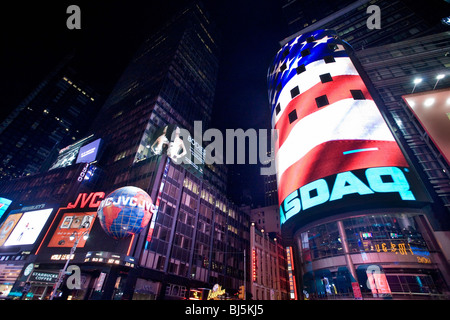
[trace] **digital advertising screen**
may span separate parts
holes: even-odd
[[[16,225],[19,221],[22,216],[22,213],[18,213],[14,214],[10,214],[3,223],[0,227],[0,246],[3,246],[8,237],[11,233]]]
[[[78,155],[81,147],[92,139],[92,135],[88,137],[80,140],[60,150],[57,158],[51,166],[49,170],[66,167],[71,165],[75,163],[79,156]],[[91,155],[86,153],[89,150],[84,150],[86,156]]]
[[[40,210],[30,211],[24,213],[14,227],[12,231],[9,235],[6,241],[3,245],[5,246],[22,245],[27,245],[34,244],[39,235],[41,231],[45,225],[53,209],[44,209]]]
[[[446,160],[449,165],[450,163],[450,89],[442,89],[406,95],[402,97],[427,133],[435,145]]]
[[[88,235],[91,229],[97,215],[96,211],[92,212],[66,213],[64,214],[47,247],[73,247],[75,242],[75,237],[72,241],[70,237],[75,234],[76,236],[80,237],[77,247],[84,247],[86,240],[82,236],[85,231]]]
[[[312,210],[325,210],[340,205],[353,204],[357,201],[370,198],[379,203],[385,200],[412,201],[417,200],[411,181],[412,176],[409,165],[395,139],[356,68],[347,53],[343,44],[333,30],[320,30],[296,37],[281,48],[268,72],[269,98],[272,109],[272,127],[277,130],[275,150],[279,203],[282,224],[296,215]]]
[[[77,158],[76,163],[89,163],[95,161],[99,150],[102,139],[98,139],[94,141],[87,144],[80,148],[78,154]]]
[[[0,220],[12,202],[13,201],[5,198],[0,197]]]
[[[167,154],[172,161],[183,166],[188,170],[197,175],[203,176],[204,160],[204,148],[196,141],[193,138],[190,134],[186,137],[182,134],[188,132],[175,125],[171,124],[158,129],[154,135],[149,146],[151,153],[155,155]]]

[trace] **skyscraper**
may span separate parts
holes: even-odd
[[[204,129],[208,127],[211,115],[218,65],[218,49],[213,24],[200,4],[193,3],[179,13],[159,31],[144,42],[115,86],[84,139],[68,146],[68,150],[78,148],[81,156],[94,155],[90,161],[52,169],[47,172],[14,180],[1,186],[0,193],[12,201],[13,210],[25,204],[56,202],[60,209],[49,217],[49,221],[27,255],[18,259],[17,265],[24,265],[28,258],[40,264],[39,272],[59,270],[69,248],[70,238],[56,234],[73,219],[66,216],[84,214],[81,209],[94,212],[106,195],[121,187],[130,186],[138,187],[149,194],[155,207],[151,221],[142,232],[123,239],[112,239],[103,231],[96,216],[89,233],[89,239],[79,246],[71,262],[81,266],[88,288],[77,293],[64,289],[63,295],[76,294],[77,299],[177,299],[188,297],[190,288],[212,288],[216,284],[224,287],[231,296],[247,278],[243,257],[249,245],[249,215],[226,198],[226,167],[204,167],[200,164],[177,164],[169,149],[160,148],[158,153],[152,144],[159,137],[170,138],[172,132],[176,135],[180,128],[193,129],[195,120],[201,121]],[[44,298],[51,290],[51,284],[32,281],[31,292],[40,292]],[[192,139],[188,139],[197,155],[201,158],[203,146]],[[11,294],[21,291],[22,271]],[[0,255],[12,254],[8,248],[0,247]]]
[[[200,5],[196,4],[180,12],[162,28],[146,40],[134,56],[100,111],[100,115],[91,127],[91,131],[109,141],[122,141],[110,145],[106,151],[110,155],[106,165],[110,166],[110,170],[117,170],[151,157],[150,142],[157,129],[175,123],[193,134],[194,121],[202,121],[202,129],[208,128],[212,112],[215,86],[218,69],[218,48],[214,26]],[[215,175],[208,173],[207,176],[216,176],[221,171],[217,169]],[[219,174],[220,179],[226,179],[224,174]]]
[[[0,125],[0,147],[2,151],[0,157],[0,178],[5,180],[17,178],[21,176],[37,173],[41,170],[48,169],[48,159],[53,157],[59,150],[84,136],[89,126],[91,119],[95,117],[100,107],[100,95],[81,78],[70,66],[70,56],[55,68],[22,103],[13,110]]]

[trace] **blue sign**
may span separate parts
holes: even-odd
[[[101,141],[101,139],[98,139],[80,148],[76,162],[77,163],[89,163],[95,161],[97,156]]]

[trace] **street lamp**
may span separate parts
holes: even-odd
[[[417,78],[415,79],[414,80],[414,86],[411,93],[413,93],[416,87],[416,85],[422,82],[422,78]]]
[[[66,272],[68,266],[71,259],[71,257],[75,252],[78,244],[81,239],[87,240],[89,235],[87,230],[80,235],[75,231],[69,236],[70,241],[75,241],[73,246],[70,251],[70,253],[66,262],[63,269],[61,270],[60,271],[57,282],[55,284],[51,295],[49,299],[49,300],[53,300],[57,290],[61,284],[63,280],[63,277]]]
[[[74,246],[76,247],[78,243],[81,238],[82,236],[84,240],[86,240],[88,239],[88,235],[87,231],[83,232],[83,234],[79,237],[77,238],[78,233],[75,230],[69,237],[70,240],[73,241],[76,239],[75,244]]]
[[[445,74],[438,74],[436,78],[437,80],[433,88],[433,90],[435,89],[439,81],[440,80],[444,78],[445,76]]]

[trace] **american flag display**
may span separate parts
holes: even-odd
[[[341,41],[333,30],[319,30],[311,33],[301,35],[287,43],[280,49],[268,71],[269,98],[272,110],[272,127],[277,130],[275,150],[279,203],[282,204],[286,197],[299,188],[315,180],[348,171],[376,167],[409,167],[407,162],[373,99],[347,53]]]

